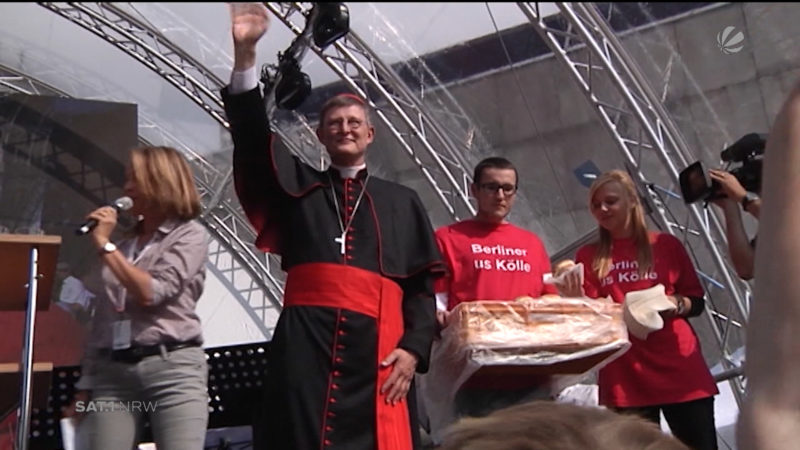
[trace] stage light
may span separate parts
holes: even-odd
[[[322,50],[349,32],[349,8],[343,3],[316,3],[314,7],[316,11],[312,16],[314,18],[312,31],[314,44]]]
[[[264,84],[264,95],[265,103],[273,92],[276,105],[280,109],[293,110],[299,107],[311,93],[312,87],[310,77],[300,69],[299,62],[311,45],[312,37],[314,45],[323,49],[342,37],[349,32],[349,10],[344,3],[315,3],[307,19],[304,30],[294,39],[286,50],[278,54],[279,61],[277,65],[264,65],[262,69],[261,80]]]
[[[292,56],[288,56],[281,63],[279,67],[280,71],[280,77],[275,88],[275,96],[276,104],[280,109],[293,110],[299,107],[306,99],[310,95],[312,86],[310,78],[306,73],[302,72],[297,61]]]

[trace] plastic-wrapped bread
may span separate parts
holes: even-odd
[[[458,346],[469,354],[470,358],[484,365],[505,364],[546,364],[548,360],[555,362],[595,349],[620,348],[628,343],[628,335],[623,321],[621,305],[602,301],[559,298],[523,298],[513,302],[481,301],[462,303],[453,310],[450,320],[450,327]]]
[[[523,377],[554,393],[584,378],[586,374],[604,366],[626,351],[630,346],[622,314],[622,305],[603,300],[551,297],[540,298],[520,297],[513,301],[478,301],[461,303],[451,312],[449,325],[442,331],[441,339],[434,342],[429,373],[420,378],[420,387],[434,442],[442,439],[443,431],[457,419],[452,407],[458,389],[469,380],[492,380],[495,385]]]

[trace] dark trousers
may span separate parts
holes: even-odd
[[[539,400],[551,400],[552,398],[549,394],[549,390],[539,387],[530,388],[507,390],[492,389],[466,388],[458,391],[455,398],[455,408],[457,417],[483,417],[493,412],[501,409],[530,401]]]
[[[617,408],[611,409],[623,414],[635,414],[660,425],[660,412],[662,412],[674,436],[694,450],[717,450],[717,439],[714,418],[713,396],[702,399],[681,403],[658,405],[643,407]]]

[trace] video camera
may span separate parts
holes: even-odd
[[[746,191],[759,193],[761,188],[762,161],[767,138],[766,134],[751,133],[744,136],[720,153],[721,160],[730,163],[742,163],[737,167],[727,171],[733,174]],[[713,200],[722,197],[719,184],[711,179],[708,172],[700,160],[690,165],[679,174],[680,187],[685,204],[689,204],[699,201]]]

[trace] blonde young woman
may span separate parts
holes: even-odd
[[[559,288],[564,296],[611,297],[616,303],[623,303],[626,293],[647,289],[662,283],[668,299],[675,304],[676,309],[664,313],[664,327],[647,335],[644,340],[630,335],[632,346],[625,354],[601,370],[599,376],[600,403],[619,412],[637,414],[659,424],[661,411],[675,436],[693,449],[717,449],[714,420],[713,397],[719,391],[704,361],[698,339],[687,318],[701,314],[704,306],[704,293],[686,251],[678,239],[668,234],[648,231],[642,206],[631,178],[623,171],[615,170],[600,175],[590,188],[590,211],[598,223],[599,241],[578,249],[575,261],[583,263],[585,272],[583,287],[574,278]]]
[[[194,219],[200,214],[200,202],[188,164],[176,150],[168,147],[143,147],[132,150],[127,170],[124,192],[134,201],[129,213],[140,218],[133,235],[115,244],[110,238],[117,223],[117,211],[110,207],[101,207],[86,216],[99,222],[90,237],[101,263],[97,272],[87,279],[87,286],[96,296],[96,310],[83,366],[83,375],[78,385],[83,390],[77,398],[84,401],[76,410],[88,412],[81,425],[81,434],[87,437],[91,449],[113,450],[134,448],[145,413],[149,416],[154,439],[159,449],[197,450],[203,448],[208,417],[207,402],[207,366],[202,346],[201,323],[194,309],[204,287],[208,239],[204,227]]]

